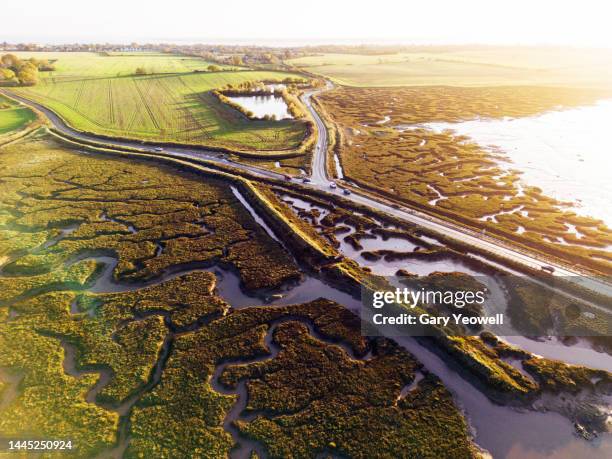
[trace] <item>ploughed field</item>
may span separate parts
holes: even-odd
[[[75,153],[41,135],[4,148],[0,157],[0,347],[0,435],[5,438],[52,438],[73,440],[75,457],[88,457],[104,451],[128,457],[226,457],[242,433],[254,440],[272,457],[313,457],[321,453],[354,457],[403,456],[407,450],[419,457],[471,457],[474,452],[466,424],[448,392],[435,376],[426,372],[412,355],[387,339],[367,340],[361,336],[359,321],[345,308],[327,299],[288,306],[264,306],[235,309],[215,290],[220,278],[208,268],[214,264],[239,278],[246,291],[267,290],[302,276],[293,258],[259,226],[224,182],[156,166]],[[425,377],[414,382],[419,370]],[[249,416],[235,416],[245,409]]]
[[[422,124],[437,121],[451,122],[472,119],[528,116],[556,108],[589,104],[610,93],[601,90],[530,87],[497,87],[475,88],[442,87],[382,88],[353,88],[341,87],[318,96],[326,113],[337,125],[340,139],[336,146],[345,180],[455,222],[460,222],[564,259],[609,274],[612,261],[609,248],[612,243],[612,232],[599,220],[578,215],[568,209],[569,204],[559,202],[543,194],[537,187],[523,186],[520,182],[520,172],[511,167],[502,169],[496,159],[497,152],[492,152],[451,131],[435,132]]]
[[[209,63],[199,59],[164,54],[152,55],[135,53],[117,56],[102,56],[91,53],[44,53],[38,53],[54,62],[57,71],[41,73],[41,80],[36,86],[14,89],[20,94],[44,105],[55,111],[74,128],[103,135],[153,141],[177,142],[228,148],[234,150],[289,150],[297,148],[306,135],[305,122],[300,120],[251,120],[236,110],[222,103],[211,94],[212,89],[249,82],[267,80],[281,80],[291,75],[286,73],[227,68],[212,72],[206,71]],[[135,75],[137,68],[143,69],[147,74]]]

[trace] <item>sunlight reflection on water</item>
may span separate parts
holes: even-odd
[[[423,126],[436,131],[451,129],[462,135],[466,135],[482,146],[496,145],[513,161],[508,167],[523,171],[521,182],[541,188],[545,194],[561,200],[574,202],[577,213],[604,220],[608,226],[612,228],[612,181],[610,177],[612,149],[609,136],[612,117],[612,98],[593,105],[546,113],[536,116],[512,119],[494,120],[475,120],[457,123],[428,123]]]

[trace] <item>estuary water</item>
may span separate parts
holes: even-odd
[[[593,105],[548,112],[537,116],[496,120],[480,119],[456,123],[427,123],[422,126],[437,131],[450,129],[459,134],[468,136],[482,146],[496,152],[500,150],[509,158],[510,166],[523,172],[521,180],[524,184],[541,188],[545,194],[565,202],[572,202],[576,213],[603,220],[608,227],[612,227],[612,181],[610,177],[610,159],[612,152],[609,135],[612,112],[612,99],[604,99]]]

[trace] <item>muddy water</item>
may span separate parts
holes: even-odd
[[[466,414],[474,431],[475,442],[499,458],[530,457],[581,457],[585,458],[606,457],[612,455],[612,442],[609,435],[591,442],[587,442],[574,436],[571,422],[556,413],[520,412],[508,407],[495,405],[470,383],[459,375],[456,368],[451,368],[441,358],[410,338],[397,338],[398,342],[410,352],[430,370],[439,376]],[[107,265],[91,289],[91,293],[112,293],[136,290],[163,282],[184,274],[198,270],[213,271],[218,277],[217,292],[227,301],[235,307],[264,304],[286,304],[306,302],[322,297],[332,299],[356,311],[361,307],[359,301],[313,277],[305,276],[302,282],[286,286],[278,292],[279,296],[251,296],[241,290],[238,275],[221,267],[207,267],[181,266],[170,269],[156,280],[144,283],[132,284],[116,283],[111,274],[118,261],[110,256],[91,257]],[[111,452],[111,457],[120,457],[129,442],[129,426],[128,415],[137,398],[132,398],[116,410],[123,412],[118,445]],[[159,381],[170,347],[169,341],[165,346],[153,371],[149,382],[143,390],[148,390]],[[238,388],[238,395],[243,395],[226,420],[226,425],[231,434],[231,421],[238,418],[246,405],[246,388]],[[86,396],[91,402],[109,376],[100,371],[100,380]],[[246,443],[242,439],[240,444],[245,446],[237,450],[238,458],[245,451],[259,451],[258,445]],[[66,372],[76,371],[69,347],[67,351]],[[454,265],[442,260],[442,266],[429,270],[456,270]],[[555,352],[563,348],[566,356],[569,349],[556,343]],[[461,267],[463,272],[474,273],[469,267]],[[400,241],[384,241],[385,245]]]
[[[507,298],[501,283],[483,271],[479,271],[459,258],[448,257],[441,260],[417,259],[394,261],[364,259],[361,251],[390,250],[401,252],[412,252],[417,245],[415,242],[401,238],[391,237],[386,240],[366,230],[370,237],[359,240],[364,250],[357,250],[343,239],[348,235],[355,234],[356,228],[342,223],[350,228],[349,232],[338,235],[340,252],[358,262],[361,266],[370,268],[374,274],[385,276],[394,276],[400,267],[420,276],[425,276],[437,271],[442,272],[459,272],[474,276],[488,288],[489,292],[484,310],[487,315],[492,316],[497,313],[505,313],[507,309]],[[502,326],[489,325],[485,329],[501,336],[504,340],[525,350],[547,358],[561,360],[578,365],[583,365],[598,369],[612,371],[612,356],[592,349],[585,342],[569,346],[555,339],[539,341],[523,337],[511,324],[506,323]],[[292,196],[284,196],[283,199],[295,209],[307,210],[316,209],[320,212],[322,218],[328,214],[329,210]],[[418,237],[425,243],[421,247],[429,245],[440,245],[439,241],[422,235]],[[470,255],[485,263],[493,264],[477,255]],[[499,269],[508,270],[500,265],[494,265]],[[520,276],[520,273],[513,273]]]
[[[359,300],[346,293],[335,288],[318,279],[307,274],[303,274],[300,281],[286,284],[277,289],[264,292],[246,292],[242,286],[239,275],[231,269],[218,265],[212,265],[205,263],[196,263],[174,266],[164,271],[159,277],[143,282],[119,282],[114,279],[113,272],[118,262],[116,258],[108,256],[89,256],[85,255],[71,261],[71,263],[87,260],[95,261],[105,266],[86,291],[97,294],[107,294],[137,291],[147,287],[152,287],[190,273],[199,272],[211,272],[215,274],[216,280],[215,294],[223,299],[235,309],[239,309],[250,306],[269,305],[287,305],[307,302],[316,299],[312,294],[317,291],[320,297],[324,297],[342,304],[354,311],[359,311],[361,304]]]
[[[496,457],[518,457],[522,454],[532,454],[536,457],[605,457],[608,452],[612,453],[610,441],[606,438],[590,442],[586,442],[572,435],[572,424],[560,415],[549,413],[526,412],[521,413],[510,408],[495,405],[473,386],[462,378],[441,359],[410,338],[400,338],[399,342],[431,371],[438,375],[453,394],[457,402],[464,410],[474,429],[475,440],[482,447],[490,451]],[[275,301],[271,304],[286,304],[308,301],[324,296],[357,309],[360,302],[314,278],[307,277],[301,284],[286,288],[288,295]],[[214,267],[207,269],[220,274],[217,288],[228,302],[241,306],[260,304],[266,304],[264,300],[246,295],[238,288],[239,282],[238,278],[233,272]],[[246,388],[240,386],[238,390],[239,400],[225,420],[225,424],[232,435],[231,421],[238,419],[246,404]],[[240,447],[232,457],[239,458],[248,457],[247,453],[253,450],[260,451],[260,446],[240,438]],[[102,294],[104,289],[100,286],[110,287],[105,290],[110,293],[128,288],[135,289],[134,285],[117,287],[111,278],[98,281],[96,290]],[[123,440],[113,451],[115,458],[127,445],[127,432],[120,435]],[[162,282],[190,271],[178,271],[161,278],[155,282]],[[92,397],[99,388],[98,383],[88,394],[88,398]],[[105,270],[105,276],[111,276],[111,270]],[[218,369],[217,377],[223,369]],[[161,375],[161,365],[158,370]]]
[[[380,236],[372,234],[371,230],[364,231],[368,235],[359,241],[363,248],[358,250],[345,240],[346,236],[354,234],[356,230],[354,226],[342,223],[351,230],[337,236],[340,245],[339,250],[342,254],[357,261],[360,265],[371,269],[373,274],[384,276],[394,276],[398,269],[402,268],[421,276],[427,275],[437,271],[444,272],[461,272],[473,275],[484,275],[484,273],[476,271],[460,259],[449,257],[439,260],[412,259],[388,262],[383,259],[377,260],[367,260],[362,255],[362,251],[390,250],[401,252],[412,252],[418,247],[422,248],[432,245],[440,245],[439,241],[425,236],[418,236],[422,244],[398,237],[391,237],[384,239]],[[322,218],[330,212],[326,209],[299,198],[291,196],[283,196],[284,200],[297,210],[310,210],[315,209],[319,211]]]
[[[236,402],[224,419],[223,426],[225,430],[231,434],[236,446],[230,453],[230,459],[249,459],[252,451],[256,452],[260,458],[266,457],[264,449],[260,444],[241,435],[234,422],[240,419],[245,419],[243,412],[246,408],[248,401],[248,394],[245,381],[240,381],[235,390],[229,390],[219,382],[219,378],[227,366],[238,363],[243,364],[247,364],[264,361],[275,358],[278,354],[279,348],[273,341],[273,330],[271,326],[264,340],[266,346],[270,351],[270,355],[248,360],[242,360],[238,362],[226,362],[217,366],[209,381],[212,389],[221,394],[238,396]]]
[[[500,337],[505,341],[536,355],[539,355],[551,359],[563,361],[570,364],[581,365],[612,372],[612,356],[602,352],[598,352],[591,347],[588,342],[581,340],[574,344],[570,345],[566,345],[556,337],[544,337],[539,340],[530,339],[523,336],[513,335]]]
[[[58,235],[54,237],[43,243],[39,250],[43,250],[51,247],[57,244],[58,242],[77,230],[80,225],[78,224],[73,224],[60,229]]]
[[[89,403],[95,403],[96,397],[113,378],[113,372],[108,368],[90,369],[86,370],[78,369],[76,364],[77,348],[72,344],[62,339],[61,344],[64,350],[64,360],[63,365],[65,373],[76,378],[78,378],[85,374],[97,374],[99,377],[97,383],[86,393],[86,401]],[[115,410],[120,414],[124,414],[126,413]]]
[[[612,227],[612,185],[608,168],[601,166],[608,163],[609,121],[612,117],[612,98],[593,105],[551,112],[535,116],[512,119],[490,120],[483,119],[456,123],[427,123],[424,127],[438,131],[450,129],[462,135],[467,135],[486,148],[492,145],[506,154],[511,161],[510,167],[523,171],[521,179],[524,183],[541,188],[545,193],[562,201],[574,202],[575,210],[579,213],[604,220],[608,227]]]
[[[399,342],[430,370],[439,376],[447,387],[452,391],[458,403],[465,411],[475,431],[475,438],[478,444],[493,453],[495,457],[518,457],[515,452],[538,454],[536,457],[546,457],[551,454],[562,454],[554,457],[571,457],[569,451],[579,453],[581,457],[603,457],[603,448],[611,448],[608,440],[588,443],[573,436],[571,423],[559,415],[548,413],[527,412],[521,413],[510,408],[498,406],[492,403],[477,389],[461,377],[439,357],[426,349],[412,339],[399,337]],[[286,296],[272,300],[272,304],[286,304],[310,301],[322,296],[335,300],[354,309],[359,307],[359,302],[314,278],[306,277],[304,281],[297,285],[285,287]],[[227,301],[238,306],[266,304],[265,299],[248,296],[240,290],[238,277],[232,272],[216,267],[206,269],[219,274],[218,290]],[[224,423],[230,433],[237,435],[230,423],[239,418],[246,405],[247,399],[246,389],[242,384],[235,393],[240,396]],[[245,459],[252,450],[260,452],[260,446],[239,437],[240,448],[232,453],[232,457]],[[96,289],[99,293],[103,293],[101,286],[105,286],[107,291],[134,289],[138,286],[116,286],[111,278],[99,282]],[[154,282],[159,283],[193,270],[188,270],[169,273]],[[117,447],[125,448],[127,439]],[[213,387],[221,392],[221,388],[213,383]],[[217,369],[216,376],[220,374],[223,369]],[[111,271],[107,270],[105,276],[110,276]],[[274,345],[269,347],[274,353]]]
[[[269,236],[282,245],[281,241],[275,234],[271,228],[267,225],[261,216],[257,213],[246,199],[235,186],[231,187],[232,192],[235,196],[248,211],[254,219],[258,225],[260,225],[266,232]]]
[[[590,442],[574,436],[572,423],[559,414],[548,412],[519,411],[515,409],[494,404],[466,380],[458,376],[456,368],[452,368],[435,354],[417,343],[413,338],[394,338],[418,359],[427,369],[436,374],[453,394],[456,401],[464,411],[473,429],[476,443],[490,452],[494,458],[564,458],[571,459],[580,457],[584,459],[610,457],[612,453],[612,436],[608,434]]]

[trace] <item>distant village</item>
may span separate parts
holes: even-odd
[[[135,43],[128,45],[106,44],[78,44],[44,45],[33,43],[25,43],[13,44],[5,42],[0,43],[0,52],[141,52],[154,51],[153,46],[142,46]]]
[[[186,45],[164,44],[144,44],[132,43],[128,45],[124,44],[88,44],[84,43],[43,45],[34,43],[21,43],[15,44],[4,42],[0,44],[0,53],[13,52],[81,52],[114,53],[156,52],[175,53],[200,57],[213,62],[232,65],[253,65],[278,64],[286,59],[300,56],[304,54],[303,50],[286,48],[214,45]]]
[[[168,43],[148,44],[133,43],[127,44],[72,43],[66,44],[8,43],[4,42],[0,44],[0,53],[13,52],[81,52],[114,53],[156,52],[173,53],[199,57],[218,64],[256,66],[281,66],[289,59],[321,53],[348,53],[376,55],[381,54],[391,54],[406,50],[406,46],[361,45],[357,46],[327,45],[299,47],[285,47],[263,46],[198,44],[180,45]],[[410,47],[414,52],[417,48],[431,51],[437,47]]]

